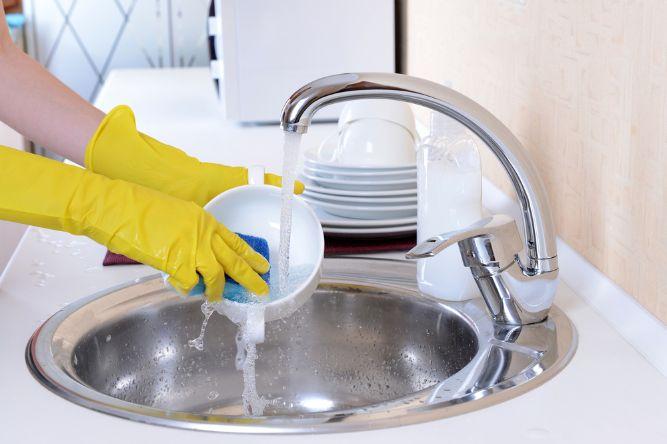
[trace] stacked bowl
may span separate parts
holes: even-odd
[[[404,236],[415,232],[417,209],[417,172],[415,164],[415,148],[414,119],[408,106],[402,103],[377,100],[351,102],[344,108],[339,121],[338,130],[319,147],[306,151],[300,178],[307,185],[303,197],[313,207],[321,222],[325,233],[330,236],[365,238]]]

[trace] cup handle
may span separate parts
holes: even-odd
[[[337,142],[339,138],[340,134],[338,130],[337,130],[331,134],[324,139],[320,144],[316,152],[317,158],[319,161],[334,162],[337,160],[338,154],[337,152],[338,148],[337,143],[335,148],[330,152],[326,151],[331,143],[332,141]]]
[[[253,185],[264,185],[265,170],[263,166],[257,165],[253,165],[248,168],[248,184]]]

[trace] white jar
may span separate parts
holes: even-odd
[[[482,218],[481,193],[481,163],[475,140],[469,132],[460,124],[452,119],[438,113],[431,113],[431,122],[429,135],[419,144],[417,151],[418,191],[418,216],[417,243],[422,242],[430,237],[446,232],[463,228]],[[417,281],[421,291],[432,296],[451,301],[461,301],[479,296],[479,292],[469,269],[463,266],[458,246],[452,246],[433,257],[419,260],[417,267]]]

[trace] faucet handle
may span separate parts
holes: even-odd
[[[499,214],[479,220],[465,228],[448,232],[429,238],[412,248],[406,255],[406,259],[416,259],[432,257],[458,242],[465,267],[476,266],[491,267],[503,269],[515,261],[515,256],[523,249],[523,242],[520,236],[515,220],[507,215]]]

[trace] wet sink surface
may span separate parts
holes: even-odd
[[[66,307],[45,323],[32,338],[27,351],[28,365],[39,381],[63,397],[93,409],[145,422],[197,429],[242,432],[318,432],[392,426],[440,418],[480,408],[518,394],[549,379],[569,361],[576,343],[574,331],[566,317],[557,308],[544,323],[516,329],[494,326],[485,313],[482,300],[444,304],[419,294],[414,281],[414,264],[402,260],[326,259],[322,284],[308,302],[290,317],[267,323],[265,343],[258,345],[257,392],[270,401],[263,415],[250,421],[242,415],[243,378],[235,366],[237,325],[215,313],[208,324],[201,352],[187,343],[198,335],[202,320],[201,299],[184,299],[164,287],[161,278],[151,278],[99,294]]]
[[[478,349],[476,336],[470,325],[455,313],[432,304],[415,303],[405,296],[340,290],[324,287],[317,291],[304,307],[289,318],[267,323],[265,343],[258,346],[257,385],[259,394],[276,401],[267,407],[266,414],[292,414],[359,407],[390,400],[426,389],[459,371],[472,360]],[[201,322],[200,300],[182,304],[176,301],[157,310],[139,310],[130,317],[116,318],[96,326],[76,343],[74,350],[78,363],[72,367],[74,377],[95,390],[129,402],[165,409],[204,413],[213,410],[230,414],[241,414],[240,405],[242,378],[235,366],[237,326],[226,318],[215,314],[207,325],[204,350],[200,351],[187,345],[187,340],[198,335]]]

